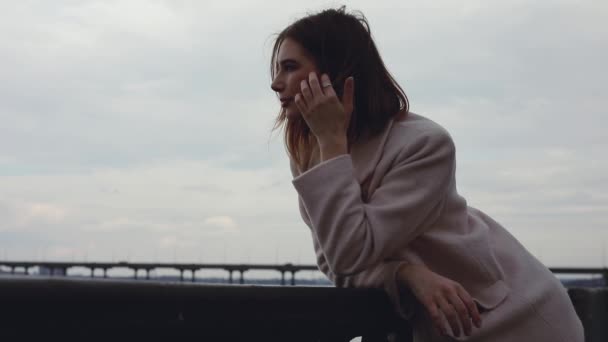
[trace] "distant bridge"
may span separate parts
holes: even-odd
[[[146,274],[145,279],[150,279],[150,272],[157,269],[174,269],[180,272],[180,281],[185,281],[184,272],[190,272],[191,275],[190,280],[195,281],[195,273],[200,270],[207,269],[215,269],[224,270],[229,273],[229,283],[233,284],[233,273],[236,272],[240,273],[239,283],[244,285],[244,272],[254,270],[267,270],[276,271],[281,274],[281,284],[286,285],[285,273],[291,273],[290,285],[295,285],[295,274],[300,271],[318,271],[317,265],[295,265],[290,263],[284,264],[215,264],[193,263],[148,263],[114,262],[107,263],[101,262],[36,262],[14,261],[0,261],[0,267],[5,267],[9,268],[12,274],[18,273],[27,275],[30,274],[30,269],[37,268],[51,276],[56,275],[67,275],[68,269],[77,267],[89,269],[91,277],[95,277],[95,270],[103,270],[103,277],[107,279],[107,271],[111,269],[122,268],[133,270],[134,274],[134,279],[138,279],[139,271],[143,270]],[[608,283],[608,268],[577,268],[555,267],[549,269],[556,274],[595,274],[603,276],[604,280]]]
[[[37,268],[49,275],[67,275],[68,269],[77,267],[89,269],[91,277],[95,277],[95,270],[103,270],[103,277],[107,279],[107,271],[111,269],[122,268],[133,270],[134,274],[134,279],[138,279],[140,270],[146,271],[145,279],[150,279],[150,272],[157,269],[174,269],[180,272],[180,281],[185,281],[184,273],[189,271],[191,275],[190,280],[195,282],[195,273],[200,270],[207,269],[215,269],[224,270],[229,273],[229,283],[233,284],[233,273],[236,272],[240,273],[239,283],[244,285],[244,272],[254,270],[267,270],[276,271],[281,274],[281,284],[286,285],[285,273],[291,273],[291,285],[295,285],[295,274],[300,271],[318,271],[318,267],[314,265],[275,264],[215,264],[193,263],[143,263],[121,262],[37,262],[15,261],[0,261],[0,267],[5,267],[9,268],[12,275],[16,273],[29,275],[32,268]]]

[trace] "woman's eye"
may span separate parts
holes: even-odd
[[[296,66],[292,65],[285,65],[284,68],[284,70],[288,71],[292,71],[296,69]]]

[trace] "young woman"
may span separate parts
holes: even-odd
[[[281,108],[276,127],[283,127],[302,218],[311,230],[319,267],[337,286],[380,287],[385,289],[399,313],[413,321],[416,341],[488,341],[583,342],[583,330],[565,289],[553,275],[498,223],[480,211],[468,206],[464,198],[457,193],[455,181],[455,147],[448,133],[433,121],[409,111],[407,96],[386,69],[371,37],[368,23],[362,14],[349,14],[343,8],[327,10],[302,18],[283,30],[276,39],[271,60],[272,88],[280,98]],[[422,305],[417,307],[407,300],[405,293],[412,293]]]

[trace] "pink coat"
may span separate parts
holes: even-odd
[[[314,151],[306,169],[300,171],[292,161],[293,184],[298,193],[302,217],[311,230],[319,268],[337,287],[376,287],[385,289],[399,313],[413,321],[417,341],[454,341],[437,335],[423,311],[406,298],[401,298],[395,271],[401,263],[420,263],[437,273],[460,283],[472,296],[482,311],[482,328],[474,329],[471,337],[457,339],[471,341],[499,341],[574,342],[583,341],[583,330],[565,289],[549,270],[534,257],[502,226],[480,211],[468,206],[466,200],[458,194],[455,181],[455,146],[448,132],[433,121],[410,112],[390,121],[382,133],[352,147],[350,152],[319,164],[319,150]]]

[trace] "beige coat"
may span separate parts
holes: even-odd
[[[395,275],[396,268],[403,262],[424,264],[433,271],[460,283],[472,296],[482,311],[482,328],[474,329],[472,337],[458,339],[470,341],[494,341],[583,342],[582,326],[563,287],[550,271],[533,256],[502,226],[480,211],[468,206],[466,200],[458,194],[455,181],[455,146],[447,131],[432,121],[412,112],[390,121],[382,134],[352,147],[350,153],[320,163],[318,150],[314,152],[305,170],[298,170],[292,161],[293,184],[298,193],[302,217],[311,230],[319,268],[337,287],[383,287],[399,312],[414,323],[416,341],[453,341],[453,339],[438,336],[423,312],[413,307],[407,298],[401,298]]]

